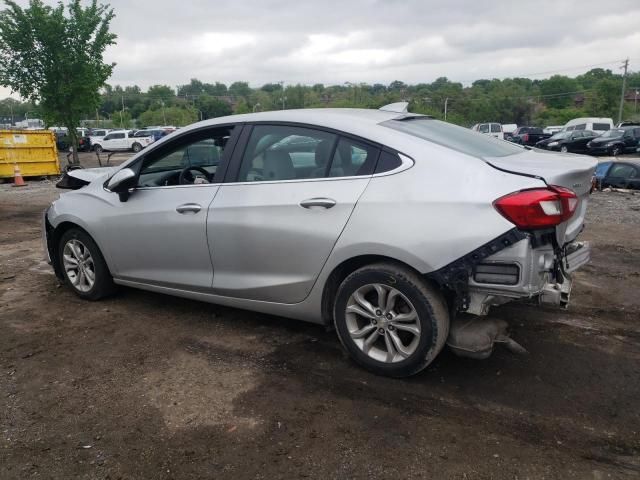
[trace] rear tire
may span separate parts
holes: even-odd
[[[427,367],[444,347],[449,329],[449,314],[443,296],[419,275],[408,268],[392,263],[380,263],[363,267],[349,275],[339,287],[334,306],[334,322],[340,341],[353,360],[361,366],[375,374],[393,377],[406,377],[417,373]]]
[[[78,228],[72,228],[63,233],[58,244],[58,258],[60,269],[67,284],[79,297],[89,300],[98,300],[114,293],[116,288],[106,263],[98,247],[91,237],[84,231]]]

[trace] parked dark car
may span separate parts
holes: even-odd
[[[65,132],[56,132],[56,144],[57,150],[61,152],[65,152],[69,151],[71,142],[68,136]],[[91,142],[89,136],[87,135],[82,136],[82,132],[78,131],[79,136],[78,141],[78,151],[83,152],[87,152],[91,151]]]
[[[558,132],[549,138],[536,143],[535,146],[538,148],[555,151],[577,153],[587,153],[587,143],[596,138],[600,134],[595,132],[587,130],[575,130],[573,131],[568,131]]]
[[[640,127],[633,126],[610,129],[609,130],[587,144],[588,152],[593,155],[609,155],[616,156],[625,153],[631,153],[636,151],[640,143]]]
[[[640,189],[640,160],[626,160],[624,161],[612,161],[602,162],[597,165],[594,176],[594,187],[598,189],[609,187],[619,188]]]
[[[533,146],[540,141],[549,138],[551,135],[543,132],[543,129],[538,127],[524,126],[516,129],[509,140],[520,145]]]

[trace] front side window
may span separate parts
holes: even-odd
[[[586,124],[580,124],[575,126],[575,130],[586,130]]]
[[[491,133],[499,133],[503,130],[502,129],[500,124],[491,124]]]
[[[331,133],[307,128],[287,126],[257,125],[253,129],[242,159],[238,181],[243,182],[289,180],[327,177],[327,172],[335,149],[337,137]]]
[[[222,127],[193,133],[175,139],[161,148],[153,151],[146,157],[140,171],[138,183],[139,187],[148,187],[169,186],[183,184],[215,183],[221,181],[215,176],[228,140],[231,135],[233,127]]]

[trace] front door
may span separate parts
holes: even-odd
[[[113,204],[104,222],[106,245],[110,246],[109,254],[115,267],[114,277],[127,280],[197,290],[211,290],[213,271],[207,238],[206,223],[209,206],[219,190],[219,176],[223,174],[218,169],[225,164],[228,141],[232,132],[232,127],[218,127],[185,134],[152,151],[142,159],[139,168],[138,186],[131,194],[126,202],[119,202],[115,196]]]
[[[320,130],[293,126],[259,125],[254,126],[243,154],[233,160],[238,170],[233,182],[222,185],[212,204],[209,214],[207,229],[215,271],[213,282],[214,292],[224,295],[282,303],[298,303],[307,296],[347,222],[358,199],[368,183],[379,152],[377,147]]]

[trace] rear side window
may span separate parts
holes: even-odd
[[[463,153],[477,157],[501,157],[521,153],[525,150],[518,145],[500,140],[490,136],[480,135],[468,129],[427,117],[411,117],[403,120],[389,120],[381,123],[381,125]]]
[[[489,133],[489,125],[487,124],[482,124],[478,126],[478,131],[482,133]]]
[[[610,130],[611,126],[607,123],[594,123],[593,126],[593,130],[605,131]]]
[[[328,172],[325,176],[334,177],[368,175],[372,173],[375,167],[379,151],[378,148],[360,142],[344,138],[340,138]]]
[[[270,181],[321,178],[326,176],[335,149],[337,138],[334,134],[318,130],[300,127],[269,125],[259,125],[254,127],[244,153],[238,178],[240,182]]]
[[[586,124],[580,124],[575,126],[575,130],[586,130]]]
[[[393,153],[385,150],[383,150],[380,155],[375,171],[375,173],[382,173],[394,170],[402,165],[402,161],[397,153]]]

